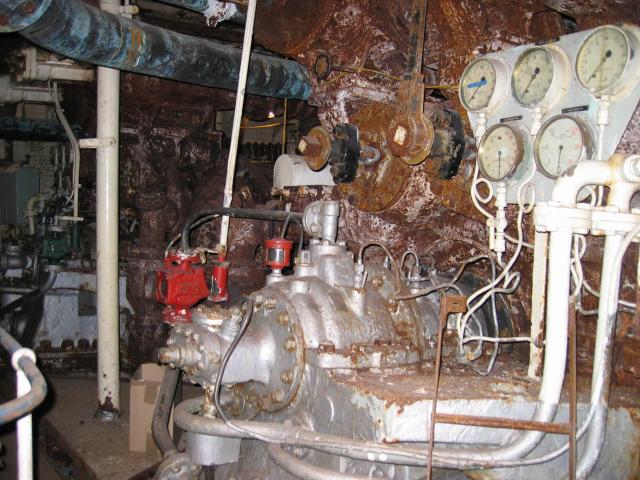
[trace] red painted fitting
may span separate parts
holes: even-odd
[[[265,264],[274,270],[282,270],[290,265],[293,242],[282,238],[271,239],[265,240],[265,247],[266,251],[265,260]]]
[[[163,312],[165,323],[187,323],[191,321],[189,308],[210,295],[206,280],[204,268],[196,265],[202,263],[199,255],[188,254],[178,251],[172,251],[165,257],[163,268],[156,272],[156,299],[161,303],[167,306]]]
[[[214,265],[212,274],[213,286],[213,292],[211,299],[213,302],[220,303],[226,302],[229,296],[228,291],[228,274],[230,263],[225,261],[225,255],[220,255],[216,264]]]

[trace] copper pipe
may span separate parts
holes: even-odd
[[[557,434],[570,434],[570,425],[567,423],[560,423],[513,419],[501,417],[474,416],[443,413],[437,413],[435,416],[436,423],[440,423],[495,428],[538,431],[542,432]]]

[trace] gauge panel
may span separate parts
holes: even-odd
[[[480,169],[484,177],[493,181],[501,181],[512,175],[524,157],[524,144],[521,133],[517,129],[505,124],[497,124],[487,130],[479,145],[478,152],[478,158]]]
[[[557,178],[566,172],[568,168],[575,165],[584,158],[592,157],[593,149],[591,135],[584,122],[568,115],[559,115],[548,120],[541,128],[536,138],[533,151],[534,157],[539,170],[546,176],[553,179]]]
[[[537,202],[550,199],[557,179],[570,167],[587,159],[606,160],[615,152],[640,101],[640,27],[626,22],[563,35],[548,43],[523,45],[488,53],[470,62],[459,82],[459,97],[466,110],[474,135],[486,156],[477,162],[489,182],[505,181],[507,203],[518,203],[518,187],[528,177],[535,184]],[[501,151],[499,167],[492,156],[485,152],[495,146],[486,137],[485,133],[497,125],[508,125],[518,132],[525,147],[523,156],[513,170],[510,158],[501,156],[507,151]]]

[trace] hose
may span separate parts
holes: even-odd
[[[152,436],[163,457],[177,453],[178,450],[169,432],[168,426],[172,407],[180,377],[180,370],[167,368],[164,373],[157,400],[154,409],[152,423]]]
[[[302,214],[287,211],[269,210],[218,207],[204,210],[190,216],[185,223],[181,232],[181,249],[185,251],[189,249],[189,242],[190,232],[194,223],[202,217],[218,215],[222,215],[235,218],[240,218],[262,220],[280,221],[285,222],[289,216],[292,221],[302,222]]]
[[[26,294],[10,303],[0,308],[0,317],[5,314],[13,311],[23,306],[28,303],[36,300],[40,298],[50,290],[56,281],[57,275],[57,271],[50,270],[45,281],[39,289],[30,293]]]

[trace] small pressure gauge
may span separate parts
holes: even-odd
[[[638,41],[634,34],[628,32],[623,28],[615,26],[604,26],[595,29],[584,41],[578,53],[575,66],[576,77],[583,88],[595,94],[615,94],[617,89],[627,82],[638,80],[632,74],[630,64],[634,63],[634,49],[637,45]]]
[[[544,102],[548,104],[554,103],[566,90],[569,76],[569,62],[565,53],[557,47],[546,46],[529,48],[523,52],[517,60],[512,73],[511,82],[512,95],[519,104],[526,107],[536,107]]]
[[[557,178],[582,159],[591,157],[593,150],[591,136],[585,124],[580,120],[567,115],[559,115],[548,120],[541,128],[536,138],[533,151],[535,160],[541,172],[549,178]]]
[[[464,107],[468,110],[474,112],[486,111],[498,103],[505,92],[506,78],[508,78],[506,67],[501,61],[488,57],[483,57],[473,61],[468,65],[463,73],[460,81],[459,94],[460,99]]]
[[[492,181],[501,181],[513,173],[524,157],[524,144],[522,135],[520,131],[506,124],[497,124],[487,130],[480,142],[478,149],[478,156],[479,166],[483,176]]]

